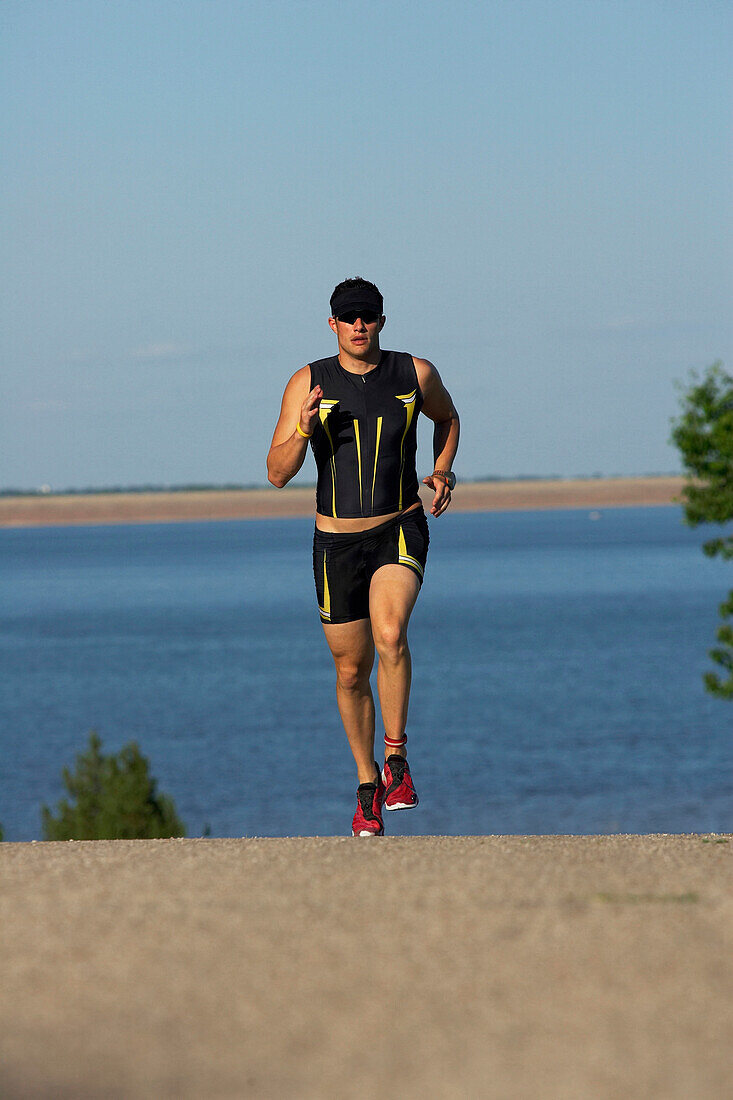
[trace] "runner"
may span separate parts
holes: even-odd
[[[338,354],[303,367],[288,380],[267,461],[269,482],[283,488],[301,468],[310,441],[317,467],[316,514],[313,553],[315,583],[323,630],[336,667],[338,708],[356,764],[359,787],[352,836],[384,835],[382,811],[412,808],[419,804],[406,757],[406,725],[411,678],[411,658],[407,640],[408,623],[422,583],[429,542],[428,526],[419,496],[416,467],[417,423],[420,411],[434,422],[434,471],[422,480],[435,494],[429,511],[436,519],[448,508],[456,479],[451,470],[459,439],[459,417],[435,367],[428,360],[380,348],[380,334],[385,324],[382,295],[374,284],[358,277],[341,282],[331,295],[329,324],[338,340]],[[385,736],[385,762],[382,770],[374,759],[375,709],[370,683],[376,648],[379,658],[377,684]]]

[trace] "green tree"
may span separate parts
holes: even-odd
[[[149,761],[141,753],[135,741],[125,745],[118,754],[104,755],[101,750],[102,742],[96,731],[91,731],[88,751],[77,756],[75,772],[63,768],[63,783],[73,802],[61,799],[56,818],[44,804],[42,811],[43,836],[47,840],[134,839],[180,837],[186,835],[185,827],[178,817],[173,801],[166,795],[157,793],[157,781],[149,775]]]
[[[672,441],[680,451],[685,471],[689,479],[683,490],[683,505],[687,524],[693,527],[703,523],[723,524],[733,519],[733,378],[725,372],[719,360],[706,370],[702,378],[694,371],[688,388],[682,387],[681,413],[673,422]],[[723,670],[723,677],[715,672],[705,672],[704,682],[710,692],[722,698],[733,699],[733,589],[719,608],[723,623],[715,633],[719,645],[709,651],[710,656]],[[733,536],[728,535],[711,539],[703,544],[704,553],[728,560],[733,559]]]

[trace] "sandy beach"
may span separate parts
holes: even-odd
[[[392,1094],[408,1098],[534,1100],[722,1100],[730,1096],[733,1006],[733,840],[725,836],[656,836],[403,838],[363,841],[335,838],[75,842],[0,844],[0,1056],[0,1091],[7,1100],[34,1098],[278,1098],[318,1100]]]
[[[108,493],[55,495],[34,495],[0,498],[0,527],[188,521],[309,516],[314,514],[315,492],[312,487],[303,488],[194,491],[190,492]],[[451,507],[456,511],[529,510],[548,508],[586,508],[597,509],[626,506],[670,505],[680,495],[684,482],[682,477],[668,477],[467,482],[456,487]],[[426,506],[432,497],[425,487],[420,493]]]

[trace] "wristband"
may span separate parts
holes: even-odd
[[[296,425],[296,429],[299,434],[302,438],[307,439],[311,438],[313,433],[307,433],[303,431],[300,425],[300,420]]]
[[[446,485],[451,492],[455,489],[456,481],[455,475],[452,471],[435,468],[431,477],[439,477]]]

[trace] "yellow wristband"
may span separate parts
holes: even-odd
[[[300,425],[299,420],[296,425],[296,429],[302,438],[307,439],[311,438],[313,433],[307,433],[303,431]]]

